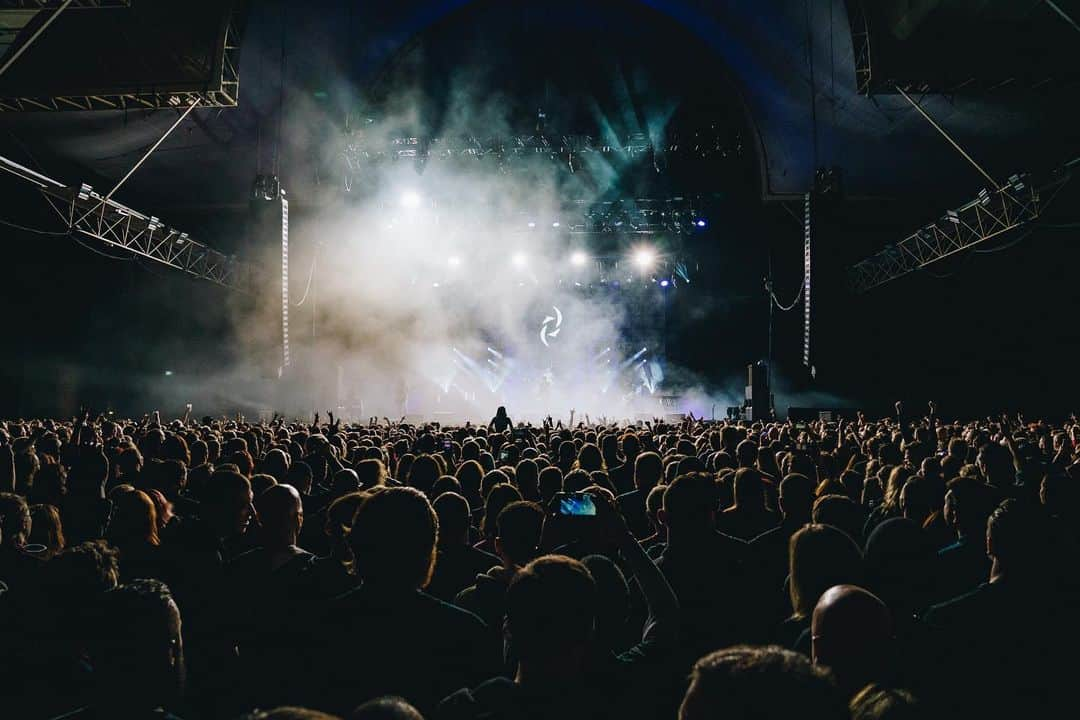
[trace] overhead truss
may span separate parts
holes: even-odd
[[[0,156],[0,169],[35,185],[69,230],[97,240],[109,246],[182,271],[196,278],[209,281],[233,290],[247,291],[251,279],[249,266],[188,237],[188,233],[164,226],[158,218],[145,215],[113,200],[105,198],[84,183],[78,188],[66,186],[53,179]]]
[[[0,0],[0,11],[7,10],[37,10],[56,6],[56,0]],[[68,9],[102,9],[130,7],[133,0],[73,0]]]
[[[854,292],[862,293],[1036,220],[1039,216],[1042,206],[1040,190],[1031,184],[1027,176],[1014,175],[999,190],[981,190],[976,198],[959,209],[948,211],[944,217],[918,230],[899,242],[852,266],[849,272]]]
[[[224,38],[214,62],[213,77],[216,83],[200,89],[161,86],[126,92],[103,92],[88,94],[35,96],[31,95],[0,97],[0,112],[130,110],[150,110],[183,108],[198,100],[200,107],[232,108],[238,106],[239,92],[239,58],[241,34],[244,18],[243,5],[238,3],[223,30]],[[70,7],[90,8],[94,7],[109,8],[130,6],[130,0],[109,1],[103,0],[96,2],[76,0]],[[42,7],[47,1],[34,2],[27,0],[27,5]]]

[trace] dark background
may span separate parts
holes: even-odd
[[[425,130],[439,130],[451,69],[489,68],[476,82],[510,102],[509,119],[529,131],[538,102],[565,132],[595,133],[606,124],[617,135],[649,128],[660,108],[675,107],[666,130],[717,122],[742,142],[739,154],[673,166],[660,175],[646,167],[624,167],[609,196],[700,194],[708,196],[708,228],[685,239],[683,251],[697,259],[692,283],[669,296],[667,358],[716,392],[741,387],[746,364],[767,355],[768,301],[762,286],[771,264],[779,299],[790,302],[802,270],[802,193],[813,188],[814,167],[839,167],[843,193],[814,203],[814,380],[801,365],[802,306],[773,318],[774,357],[780,404],[857,406],[881,411],[899,397],[918,404],[935,398],[944,413],[983,414],[1009,409],[1062,414],[1076,406],[1077,300],[1076,187],[1068,184],[1030,234],[1007,235],[858,297],[847,293],[844,268],[973,198],[986,182],[896,94],[857,96],[847,2],[686,2],[415,2],[374,9],[363,3],[313,2],[284,11],[279,2],[252,2],[242,48],[240,108],[197,111],[126,185],[119,199],[223,251],[244,253],[278,239],[251,236],[248,195],[255,172],[275,169],[290,190],[294,224],[316,217],[342,195],[335,144],[344,126],[407,87],[423,89]],[[103,258],[101,245],[4,226],[0,292],[6,337],[0,369],[0,415],[74,411],[82,404],[136,414],[158,407],[177,412],[187,389],[251,351],[240,339],[231,293],[143,260]],[[916,65],[924,84],[917,98],[997,178],[1019,171],[1045,172],[1079,154],[1074,83],[1067,77],[998,88],[980,81],[966,94],[948,72],[936,93],[930,69]],[[165,112],[0,114],[0,153],[66,182],[109,188],[177,116]],[[4,177],[2,220],[38,230],[64,229],[34,190]],[[237,398],[211,393],[199,397],[207,412],[229,410]],[[1034,5],[1020,20],[1035,32],[1053,21]],[[1025,78],[1037,73],[1023,64],[1049,62],[1041,55],[1015,59]],[[941,43],[940,31],[910,42]],[[967,35],[976,37],[979,17],[972,16]],[[899,50],[888,61],[903,67]]]

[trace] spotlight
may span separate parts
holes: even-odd
[[[461,263],[461,259],[457,256],[450,256],[447,260],[448,265],[452,268],[460,267]]]
[[[165,376],[171,376],[174,374],[172,370],[165,370],[164,373]]]
[[[519,269],[523,269],[527,263],[527,257],[524,253],[518,252],[513,255],[511,259],[513,266]]]
[[[421,202],[421,197],[416,191],[409,190],[402,193],[400,200],[401,206],[407,208],[416,208],[420,206]]]
[[[554,228],[558,228],[560,227],[560,223],[559,221],[555,221],[552,223],[552,227]]]
[[[652,266],[655,260],[655,252],[649,248],[643,247],[634,251],[632,259],[635,265],[642,270],[646,270]]]
[[[535,228],[536,224],[534,221],[529,221],[527,225],[528,225],[529,228]]]
[[[577,267],[581,267],[585,265],[587,261],[587,257],[584,252],[580,251],[576,251],[571,254],[570,258],[571,264]]]
[[[707,221],[703,218],[698,218],[694,223],[696,227],[701,228],[705,228],[707,225]]]
[[[664,288],[668,287],[670,283],[667,279],[665,279],[660,281],[659,285]]]

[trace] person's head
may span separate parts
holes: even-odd
[[[92,450],[83,448],[80,452],[78,457],[73,464],[68,475],[68,490],[69,494],[80,497],[92,497],[99,498],[104,497],[105,487],[109,473],[109,462],[103,453],[99,450]]]
[[[586,443],[579,450],[575,464],[575,468],[590,472],[606,468],[604,459],[599,447],[591,443]]]
[[[672,541],[677,541],[683,536],[698,536],[711,532],[715,525],[717,506],[717,485],[711,476],[703,473],[677,477],[667,488],[664,494],[660,518],[667,528]]]
[[[936,561],[936,549],[930,541],[925,531],[917,524],[905,518],[892,518],[878,525],[866,540],[865,551],[865,586],[881,598],[894,610],[898,617],[916,609],[927,601],[932,588],[931,578]]]
[[[354,558],[357,575],[366,582],[386,589],[400,591],[420,589],[426,586],[434,568],[438,530],[437,516],[426,496],[415,488],[394,487],[369,494],[357,509],[348,539]]]
[[[651,489],[646,497],[645,509],[650,525],[656,533],[660,533],[663,529],[663,524],[660,519],[659,515],[663,505],[664,494],[667,488],[667,485],[657,485]]]
[[[405,482],[409,487],[413,487],[430,496],[431,490],[441,474],[441,469],[435,457],[429,454],[425,454],[417,457],[411,466]]]
[[[992,560],[991,581],[1007,575],[1035,574],[1042,569],[1045,549],[1046,529],[1038,508],[1030,503],[1015,499],[1006,499],[992,512],[987,522],[986,539],[987,554]]]
[[[934,502],[930,486],[931,481],[918,475],[913,475],[905,482],[900,495],[900,508],[902,516],[920,525],[934,512],[941,507],[933,507]]]
[[[185,669],[180,613],[167,586],[160,581],[139,579],[116,588],[103,595],[101,622],[92,651],[94,663],[95,687],[103,707],[120,705],[131,709],[152,709],[160,706],[169,707],[179,700],[183,692]]]
[[[46,549],[46,557],[52,557],[64,549],[65,543],[61,519],[58,509],[52,505],[39,505],[30,506],[31,522],[31,531],[29,537],[29,543],[43,545]]]
[[[819,599],[813,611],[811,627],[812,655],[814,664],[831,668],[841,688],[850,693],[872,681],[886,680],[892,649],[893,630],[891,614],[883,601],[865,589],[852,585],[839,585],[828,589]]]
[[[497,516],[497,534],[495,538],[495,550],[507,568],[520,567],[538,555],[544,521],[544,512],[539,504],[529,501],[514,501],[505,506]]]
[[[287,548],[297,542],[304,518],[302,501],[298,489],[286,484],[278,484],[266,490],[255,499],[254,504],[260,526],[259,533],[264,546],[271,549]]]
[[[273,448],[267,452],[261,463],[261,471],[271,475],[276,479],[278,483],[289,483],[290,478],[287,475],[290,465],[289,456],[282,448]]]
[[[735,474],[733,492],[735,505],[741,509],[750,510],[765,510],[765,502],[764,485],[760,473],[751,467],[743,466]]]
[[[501,418],[499,419],[507,418],[507,412],[505,406],[498,406],[496,413],[496,418]]]
[[[539,468],[535,460],[529,459],[524,459],[518,462],[515,472],[515,482],[521,493],[524,498],[530,500],[539,500]]]
[[[0,546],[6,547],[21,548],[27,543],[31,532],[32,520],[29,508],[24,498],[20,495],[5,492],[0,494]]]
[[[358,478],[360,488],[365,489],[386,485],[387,472],[385,466],[381,460],[372,458],[368,458],[360,461],[355,465],[355,471]]]
[[[737,463],[739,468],[750,468],[755,466],[757,458],[758,446],[751,440],[746,439],[740,442],[736,447],[735,454]]]
[[[246,531],[254,512],[253,503],[253,493],[249,479],[236,470],[224,469],[214,472],[204,488],[201,497],[201,511],[219,537],[234,537],[242,534]]]
[[[329,714],[318,710],[295,706],[280,706],[269,710],[256,710],[242,716],[239,720],[341,720],[338,716]]]
[[[809,521],[814,500],[814,490],[812,482],[807,476],[797,473],[790,473],[781,480],[779,487],[778,505],[785,521],[803,524]]]
[[[858,584],[862,578],[862,555],[857,545],[846,533],[832,526],[810,523],[794,533],[789,542],[789,588],[793,617],[797,619],[809,619],[820,596],[830,587],[843,584]]]
[[[596,586],[591,574],[581,562],[565,556],[547,555],[534,560],[519,570],[509,584],[506,594],[506,613],[504,630],[522,667],[544,668],[550,673],[564,673],[571,678],[580,674],[594,630],[596,611]]]
[[[871,683],[858,692],[852,699],[849,705],[852,720],[919,720],[927,716],[914,696],[906,690]]]
[[[1079,510],[1077,481],[1066,473],[1056,472],[1045,475],[1041,482],[1039,495],[1041,503],[1049,515],[1061,518],[1072,518]]]
[[[716,718],[753,718],[757,720],[786,720],[802,717],[818,720],[846,720],[848,716],[844,698],[827,670],[813,665],[805,655],[775,646],[736,646],[711,653],[698,660],[693,667],[690,683],[679,710],[679,720],[712,720]]]
[[[811,519],[813,523],[828,525],[838,528],[846,533],[857,542],[861,541],[865,515],[862,507],[845,494],[827,494],[817,498],[814,502],[812,509]]]
[[[467,500],[460,494],[453,492],[446,492],[439,495],[432,504],[438,520],[439,532],[438,543],[440,547],[452,547],[468,545],[470,524],[470,508]]]
[[[366,702],[354,709],[346,720],[425,720],[420,712],[405,699],[397,696],[383,696]]]
[[[121,548],[136,544],[159,545],[157,508],[151,497],[143,491],[134,489],[124,492],[114,492],[109,495],[114,505],[108,531],[109,541]]]
[[[466,460],[456,470],[455,475],[461,485],[463,494],[466,498],[477,499],[481,497],[481,485],[484,474],[484,470],[481,464],[476,460]]]
[[[988,443],[981,448],[976,457],[976,466],[990,485],[1003,488],[1012,485],[1015,479],[1015,470],[1012,456],[1008,449],[996,443]]]
[[[67,492],[67,475],[65,467],[61,464],[56,462],[50,462],[44,464],[37,473],[34,478],[33,486],[28,499],[37,504],[46,504],[61,507]]]
[[[899,512],[900,508],[900,498],[903,487],[911,473],[910,469],[902,465],[898,465],[890,469],[884,489],[884,497],[883,504],[891,510]]]
[[[493,540],[497,534],[497,520],[500,512],[509,504],[522,499],[520,492],[512,485],[507,482],[500,482],[491,488],[486,497],[483,517],[481,525],[481,531],[484,537]]]
[[[659,454],[650,451],[639,453],[636,457],[634,463],[634,486],[641,491],[646,492],[658,484],[663,476],[664,469],[662,460]]]

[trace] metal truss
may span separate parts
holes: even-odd
[[[185,107],[197,100],[200,107],[232,108],[238,106],[239,90],[239,55],[243,16],[243,3],[238,3],[223,31],[224,35],[220,53],[215,59],[210,82],[205,88],[194,89],[190,86],[163,86],[128,92],[109,92],[75,95],[25,96],[0,97],[0,112],[63,111],[125,110],[146,110],[175,109]],[[115,3],[101,0],[97,3],[75,1],[71,7],[122,7],[130,5],[130,0]],[[36,6],[46,1],[29,3]]]
[[[672,136],[657,144],[647,133],[635,133],[619,138],[600,138],[589,135],[548,135],[541,133],[489,138],[473,136],[449,137],[398,137],[372,142],[366,139],[362,130],[350,132],[342,151],[346,169],[346,189],[350,189],[350,176],[367,171],[371,164],[389,161],[410,161],[420,163],[458,159],[469,160],[485,159],[498,163],[504,170],[510,170],[515,162],[545,158],[557,162],[571,173],[581,169],[584,159],[592,155],[619,156],[627,160],[652,156],[659,172],[666,157],[680,155],[702,158],[715,157],[740,157],[744,148],[738,133],[726,132],[719,126],[713,125],[703,129]]]
[[[0,0],[0,11],[9,10],[37,10],[56,6],[56,0]],[[132,6],[131,0],[75,0],[70,4],[69,9],[100,9],[123,8]]]
[[[103,197],[86,184],[74,189],[1,156],[0,169],[35,185],[71,232],[76,232],[127,252],[182,271],[196,278],[206,280],[230,289],[247,292],[251,274],[248,266],[189,237],[187,233],[165,227],[158,218],[145,215],[115,201]]]
[[[851,30],[857,88],[857,93],[863,95],[870,95],[873,81],[870,30],[863,0],[851,0],[847,3]]]
[[[851,284],[855,292],[862,293],[1038,219],[1041,209],[1040,189],[1031,186],[1027,176],[1013,175],[1007,184],[995,191],[981,190],[978,197],[957,210],[948,211],[943,218],[915,232],[903,240],[852,266],[849,271]]]

